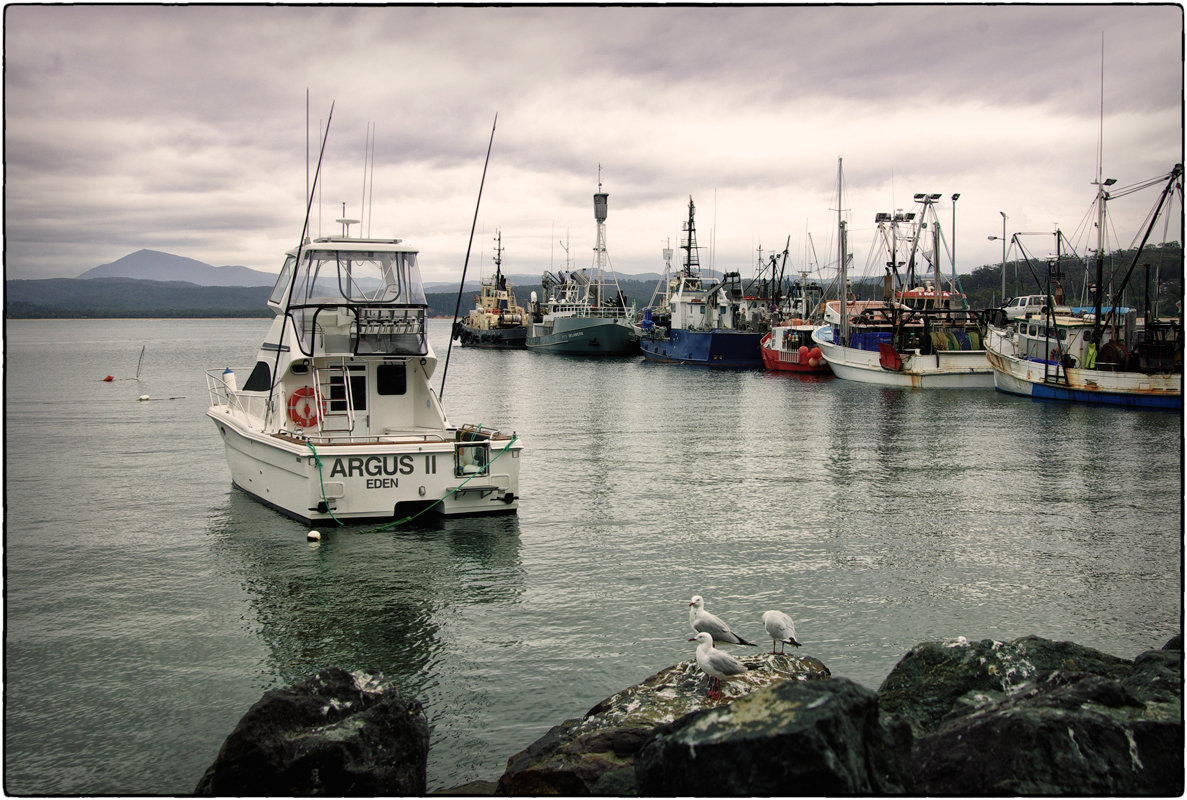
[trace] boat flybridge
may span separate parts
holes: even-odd
[[[267,305],[277,312],[252,368],[206,371],[212,406],[207,411],[223,438],[234,484],[257,500],[305,523],[330,520],[355,522],[400,519],[428,509],[447,516],[514,512],[517,508],[521,445],[516,436],[475,424],[454,426],[429,383],[437,361],[426,334],[427,305],[415,250],[398,240],[342,237],[319,238],[289,251]],[[240,387],[236,375],[248,375]]]

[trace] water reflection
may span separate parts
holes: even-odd
[[[463,607],[514,601],[524,590],[524,573],[520,559],[518,518],[514,516],[418,521],[388,531],[358,525],[324,530],[321,543],[306,543],[306,528],[264,507],[237,490],[228,494],[228,508],[213,519],[210,530],[221,566],[240,575],[260,634],[271,655],[273,672],[287,684],[330,666],[382,672],[412,694],[434,685],[433,668],[453,644],[443,629],[448,617]]]

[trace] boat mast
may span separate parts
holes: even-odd
[[[600,174],[602,167],[598,164],[598,191],[594,196],[594,202],[595,218],[597,226],[597,238],[595,250],[597,279],[596,283],[598,295],[597,304],[600,307],[603,303],[605,288],[603,274],[605,266],[606,249],[605,236],[605,221],[607,217],[608,203],[608,194],[603,192]]]
[[[501,256],[502,252],[501,241],[501,230],[497,230],[496,243],[496,255],[494,260],[496,265],[495,288],[496,292],[500,290],[502,282],[501,277]]]
[[[686,251],[683,273],[685,277],[692,277],[694,266],[699,274],[699,261],[695,236],[694,215],[696,210],[693,201],[690,195],[688,220],[683,224],[686,235],[679,246]]]
[[[839,276],[840,286],[839,292],[840,298],[840,346],[847,346],[849,337],[849,320],[848,305],[846,251],[846,224],[843,218],[842,205],[842,159],[838,157],[838,177],[837,181],[838,197],[837,203],[838,221]]]

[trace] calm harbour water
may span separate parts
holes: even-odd
[[[266,320],[8,321],[5,369],[6,518],[5,789],[14,794],[173,794],[190,792],[240,717],[263,692],[332,666],[381,672],[423,703],[432,727],[429,790],[498,777],[510,756],[565,719],[579,716],[604,697],[691,655],[687,600],[695,593],[745,637],[762,643],[761,612],[776,607],[794,616],[803,649],[837,674],[875,688],[904,653],[921,640],[1041,637],[1075,641],[1128,659],[1181,631],[1183,433],[1179,414],[1045,405],[989,391],[911,391],[756,372],[716,372],[628,360],[586,361],[536,353],[453,350],[443,400],[452,420],[517,431],[524,443],[520,513],[513,517],[430,522],[381,533],[347,526],[310,545],[304,528],[232,489],[221,442],[208,419],[204,369],[252,364]],[[443,364],[449,323],[433,321],[431,338]],[[141,345],[147,345],[141,380],[99,381],[134,376]]]

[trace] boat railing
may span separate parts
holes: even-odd
[[[267,406],[267,397],[254,393],[247,394],[240,391],[234,375],[246,375],[250,373],[251,368],[231,368],[229,375],[226,370],[212,369],[206,370],[207,383],[211,406],[226,407],[245,414],[263,417]]]
[[[626,309],[618,306],[606,306],[592,305],[587,302],[561,302],[555,300],[549,304],[548,313],[559,316],[574,315],[597,317],[628,317],[629,313]]]
[[[333,432],[329,431],[307,432],[280,431],[275,435],[309,442],[317,446],[331,446],[403,443],[442,443],[455,441],[453,437],[434,431],[415,431],[399,429],[393,429],[377,434],[360,435],[347,432]]]

